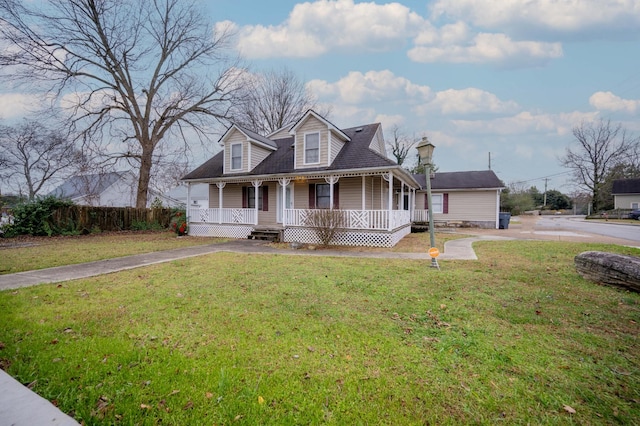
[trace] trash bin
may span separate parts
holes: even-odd
[[[501,212],[500,214],[499,212],[499,229],[508,229],[511,215],[510,213],[505,213]]]

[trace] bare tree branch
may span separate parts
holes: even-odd
[[[560,160],[562,165],[572,170],[574,182],[580,187],[592,193],[593,210],[598,212],[603,202],[601,192],[607,176],[612,169],[621,164],[626,162],[635,156],[637,162],[637,154],[640,141],[636,138],[631,137],[620,124],[614,125],[608,120],[601,120],[594,123],[583,123],[573,128],[574,142],[575,147],[567,148],[564,156]]]
[[[239,95],[238,64],[226,52],[229,31],[215,32],[194,0],[54,0],[38,3],[31,9],[26,3],[13,0],[0,0],[0,39],[11,47],[0,53],[0,65],[12,67],[8,77],[15,82],[36,81],[49,83],[49,88],[70,111],[72,128],[78,130],[86,147],[109,158],[136,159],[138,167],[137,207],[146,207],[155,151],[161,143],[174,143],[184,135],[180,127],[188,127],[199,137],[209,133],[211,125],[227,118],[232,101]]]

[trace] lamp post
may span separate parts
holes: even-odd
[[[427,194],[427,202],[429,209],[428,214],[430,238],[430,247],[435,248],[435,239],[432,201],[431,184],[432,157],[435,146],[431,143],[429,141],[427,137],[423,137],[420,143],[416,147],[419,156],[425,167]],[[436,257],[432,257],[431,267],[438,267]]]

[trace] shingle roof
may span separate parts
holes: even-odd
[[[627,194],[640,194],[640,178],[632,178],[630,179],[624,179],[614,180],[612,190],[612,194],[618,195]]]
[[[433,190],[449,190],[472,189],[495,188],[503,188],[504,184],[495,174],[492,170],[487,170],[483,171],[474,171],[452,172],[435,173],[431,181],[431,186]],[[426,176],[423,174],[414,174],[413,176],[423,189],[426,187]]]
[[[106,173],[73,176],[49,193],[49,195],[64,198],[73,199],[90,195],[100,194],[124,176],[128,172],[112,172]]]
[[[372,150],[369,146],[381,124],[375,123],[341,130],[352,140],[346,142],[338,155],[329,167],[305,168],[304,172],[361,169],[367,168],[386,167],[398,166],[397,164]],[[294,173],[294,158],[293,137],[270,141],[277,146],[277,150],[273,152],[249,173],[232,174],[235,176],[247,176]],[[223,176],[223,153],[220,152],[184,177],[185,180],[216,178]]]

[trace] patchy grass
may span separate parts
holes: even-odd
[[[638,255],[638,250],[616,246],[551,242],[511,241],[477,243],[475,247],[481,261],[441,261],[442,271],[432,270],[424,262],[408,261],[220,253],[57,285],[46,285],[0,293],[0,366],[84,424],[496,424],[633,424],[640,416],[639,344],[640,296],[586,282],[575,273],[572,257],[584,250],[604,250]]]
[[[163,232],[131,232],[96,234],[84,236],[60,237],[40,237],[0,239],[0,274],[5,274],[65,265],[75,264],[124,256],[198,245],[203,245],[223,241],[217,238],[187,237],[177,237],[175,233],[165,231]]]

